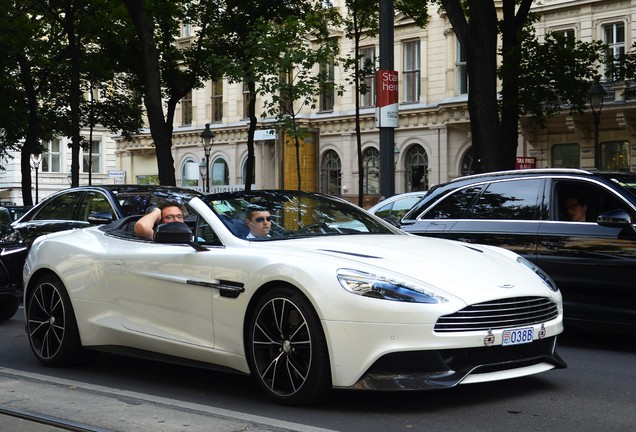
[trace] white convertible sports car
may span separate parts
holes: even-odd
[[[520,256],[500,248],[409,235],[343,200],[318,194],[289,191],[256,191],[212,195],[185,203],[185,220],[156,226],[154,241],[136,238],[131,228],[140,216],[129,217],[105,226],[49,234],[35,240],[24,267],[26,331],[34,355],[45,365],[68,365],[87,359],[89,351],[101,350],[251,374],[269,397],[282,404],[316,403],[332,389],[415,390],[447,388],[460,384],[515,378],[566,366],[556,352],[557,335],[563,331],[561,293],[547,275]],[[253,210],[269,212],[271,231],[263,240],[247,239],[246,214]]]

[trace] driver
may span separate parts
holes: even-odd
[[[270,237],[270,232],[272,224],[270,212],[262,207],[253,207],[246,210],[246,224],[250,231],[246,238],[247,239],[262,239]]]
[[[185,209],[182,205],[176,202],[163,202],[160,206],[150,208],[147,214],[145,215],[137,221],[134,227],[135,234],[139,237],[151,240],[153,239],[154,229],[159,223],[183,222]]]

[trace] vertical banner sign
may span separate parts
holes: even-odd
[[[376,94],[376,127],[383,128],[383,127],[392,128],[398,127],[398,72],[393,70],[379,70],[375,72]]]
[[[300,140],[298,149],[300,162],[301,189],[308,191],[318,191],[318,185],[316,184],[317,160],[317,142],[314,132]],[[296,144],[294,138],[289,136],[285,135],[284,139],[283,160],[283,189],[296,190],[298,187],[298,168],[296,156]]]

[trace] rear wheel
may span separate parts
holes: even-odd
[[[299,292],[287,287],[279,287],[271,290],[259,301],[249,322],[247,352],[252,373],[270,398],[277,402],[292,405],[303,405],[317,402],[325,396],[331,387],[331,376],[328,352],[321,324],[310,303]]]
[[[29,290],[25,304],[27,334],[31,348],[37,359],[44,364],[52,366],[61,366],[79,363],[84,359],[84,350],[81,345],[78,329],[72,306],[64,285],[58,278],[51,275],[47,275],[37,280],[33,288]]]

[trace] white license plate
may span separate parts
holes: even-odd
[[[529,327],[531,328],[526,328],[510,330],[504,330],[502,336],[503,337],[502,344],[504,346],[516,345],[520,344],[531,343],[533,340],[533,328]]]

